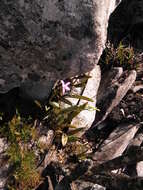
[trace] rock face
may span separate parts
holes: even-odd
[[[94,101],[92,102],[88,102],[88,105],[92,107],[95,107],[96,105],[97,94],[100,83],[101,77],[101,72],[100,67],[101,66],[97,65],[95,67],[90,73],[91,78],[88,79],[86,86],[82,94],[82,96],[84,96],[92,99]],[[81,137],[85,132],[86,131],[90,128],[95,119],[96,111],[94,110],[90,111],[88,110],[84,110],[73,119],[72,124],[81,128],[83,128],[85,129],[78,133],[78,136]],[[80,100],[79,103],[79,105],[82,105],[88,101],[82,100]]]
[[[130,142],[133,138],[138,130],[140,126],[141,125],[133,124],[120,124],[110,135],[103,143],[99,150],[95,153],[94,158],[94,159],[100,163],[100,164],[105,162],[109,160],[111,160],[121,155],[127,147]]]
[[[95,125],[93,125],[94,127],[97,126],[104,121],[111,112],[120,102],[127,93],[134,83],[136,79],[136,71],[134,70],[129,71],[131,72],[123,72],[122,68],[118,67],[120,68],[114,68],[113,70],[109,71],[102,76],[101,85],[99,89],[97,101],[97,106],[100,110],[101,111],[97,113],[94,123],[95,121]]]
[[[93,69],[95,65],[98,61],[103,49],[106,39],[106,31],[108,23],[108,19],[110,14],[115,7],[116,1],[114,0],[107,1],[103,0],[69,0],[71,1],[63,0],[33,0],[29,1],[23,0],[15,0],[11,1],[7,0],[1,0],[0,5],[0,92],[4,93],[15,87],[21,86],[23,91],[29,96],[36,98],[36,94],[40,94],[37,99],[44,98],[48,93],[55,80],[68,77],[87,72]]]
[[[118,7],[115,10],[112,14],[109,21],[108,35],[108,39],[115,45],[117,46],[121,40],[122,40],[127,37],[128,37],[128,40],[134,47],[139,49],[143,49],[142,43],[143,41],[143,35],[142,37],[143,29],[143,1],[137,0],[138,1],[130,0],[122,0]]]

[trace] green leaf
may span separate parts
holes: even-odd
[[[94,102],[94,100],[92,100],[92,99],[85,96],[73,94],[74,95],[69,95],[69,97],[73,98],[80,99],[92,102]]]
[[[75,105],[67,108],[62,109],[60,112],[61,114],[66,113],[68,113],[73,111],[79,108],[77,107],[79,106]]]
[[[42,107],[41,103],[37,100],[34,101],[37,106],[41,109],[42,109]]]
[[[67,116],[66,114],[60,114],[56,119],[57,126],[58,125],[63,125],[61,124],[65,123],[65,118],[66,120]]]
[[[84,81],[73,85],[75,88],[84,87],[85,87],[85,86],[87,82],[88,81]]]
[[[86,109],[87,103],[85,103],[81,105],[80,106],[76,105],[66,108],[60,111],[60,114],[67,113],[76,112],[80,113],[81,111]]]
[[[43,120],[47,120],[49,117],[49,115],[48,115],[44,117]]]
[[[93,106],[87,105],[86,109],[89,111],[99,111],[101,110]]]
[[[63,147],[64,146],[67,144],[68,140],[68,136],[64,133],[62,135],[62,139],[61,139]]]
[[[88,79],[93,77],[88,74],[83,74],[85,75],[81,75],[77,77],[74,78],[81,79]]]
[[[75,128],[73,129],[77,128],[77,126],[69,124],[69,125],[66,126],[69,128]]]
[[[53,107],[56,108],[60,108],[60,107],[59,103],[55,102],[51,102],[50,100],[49,104]]]
[[[50,110],[50,107],[45,106],[45,110],[46,112]]]
[[[78,137],[71,135],[72,136],[68,136],[68,142],[75,142],[79,140],[79,137]]]
[[[74,111],[73,109],[73,113],[72,111],[68,118],[70,123],[74,117],[75,118],[81,111],[82,111],[86,109],[87,103],[84,104],[79,106],[78,105]]]
[[[79,132],[84,130],[84,127],[79,127],[81,128],[77,128],[74,130],[72,130],[68,132],[68,135],[73,135],[79,133]]]
[[[61,97],[58,99],[65,103],[71,106],[72,106],[72,103],[67,99],[63,97]]]

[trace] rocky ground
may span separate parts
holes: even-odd
[[[143,168],[142,155],[138,151],[142,149],[143,133],[142,127],[143,121],[142,109],[143,105],[143,76],[142,53],[136,55],[136,65],[137,63],[136,71],[123,69],[123,67],[114,67],[104,71],[102,77],[100,87],[98,92],[97,101],[97,105],[101,111],[96,115],[95,121],[92,130],[93,134],[89,137],[90,139],[92,135],[95,149],[94,159],[98,164],[97,170],[104,173],[105,171],[112,172],[108,175],[109,173],[99,177],[99,182],[101,179],[100,185],[104,184],[107,189],[142,189],[142,183],[138,184],[138,179],[142,180],[142,172]],[[89,179],[89,181],[96,181],[97,176],[92,180]],[[129,187],[127,183],[131,183]],[[95,167],[95,174],[96,172],[96,165]],[[114,173],[113,177],[111,173]],[[109,177],[111,179],[108,181]]]

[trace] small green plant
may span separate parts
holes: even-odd
[[[134,52],[133,48],[127,47],[126,47],[120,43],[119,46],[116,51],[116,55],[115,60],[118,61],[121,66],[122,66],[124,63],[126,67],[129,68],[133,66]]]
[[[102,68],[106,68],[105,69],[110,67],[115,66],[113,67],[119,66],[123,67],[124,70],[136,69],[137,64],[135,62],[135,55],[134,51],[132,47],[127,47],[122,44],[122,42],[120,42],[119,46],[116,48],[114,48],[111,44],[107,43],[106,46],[106,47],[102,56],[99,62]]]
[[[39,174],[36,170],[36,164],[35,166],[36,160],[34,152],[27,150],[25,150],[21,152],[21,157],[20,166],[18,167],[17,168],[14,173],[14,176],[16,180],[16,185],[20,190],[25,189],[25,190],[34,188],[35,187],[38,185],[41,179],[40,175]]]
[[[13,119],[2,128],[1,132],[8,140],[9,145],[7,151],[7,155],[9,158],[9,163],[13,168],[13,172],[9,179],[8,184],[9,189],[26,190],[34,188],[40,181],[40,177],[37,171],[36,170],[36,157],[33,151],[30,147],[31,140],[33,139],[33,133],[34,129],[33,126],[26,121],[21,119],[20,115],[18,114],[16,115],[15,115]],[[13,176],[14,181],[10,179],[12,179]]]

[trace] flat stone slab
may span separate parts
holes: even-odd
[[[104,78],[106,76],[101,76],[103,77],[104,81],[103,80],[104,84],[102,84],[104,86],[102,94],[100,91],[99,95],[100,95],[100,93],[102,98],[98,98],[97,106],[100,110],[101,111],[97,113],[94,126],[96,126],[103,122],[111,112],[121,101],[127,93],[128,91],[132,86],[136,79],[136,72],[137,71],[133,70],[128,73],[124,73],[116,80],[112,80],[112,82],[107,85],[106,86],[106,81]],[[109,71],[109,73],[111,72],[113,71]],[[117,76],[119,74],[118,72]],[[102,81],[100,82],[102,83]]]
[[[131,124],[122,124],[118,126],[109,136],[103,143],[100,148],[94,155],[94,160],[96,160],[98,164],[99,162],[100,164],[113,159],[117,157],[122,155],[122,153],[123,153],[138,130],[140,126],[141,125]]]

